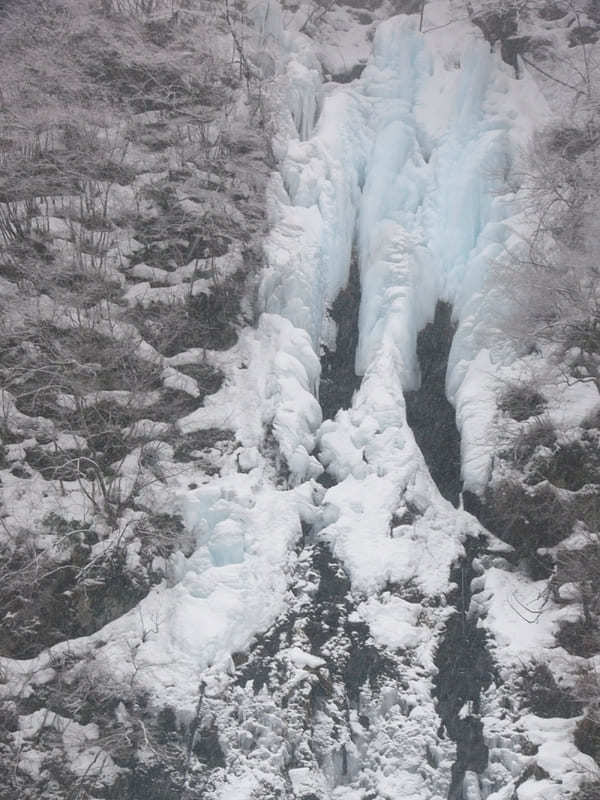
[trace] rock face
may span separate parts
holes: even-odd
[[[448,360],[454,332],[451,319],[452,309],[448,304],[437,303],[434,322],[429,324],[418,334],[417,353],[421,373],[419,390],[406,394],[407,421],[414,433],[418,445],[423,453],[432,477],[443,496],[457,507],[462,487],[460,469],[460,441],[455,419],[455,410],[446,398],[446,376]]]
[[[336,326],[336,337],[334,349],[330,350],[325,344],[321,362],[321,376],[319,386],[319,399],[324,419],[333,419],[339,410],[351,406],[353,393],[360,386],[360,378],[356,375],[355,366],[356,349],[358,341],[358,319],[360,303],[360,280],[356,252],[352,253],[349,280],[347,287],[339,293],[331,309],[331,318]]]
[[[598,592],[599,364],[597,305],[594,65],[598,14],[589,6],[416,3],[395,0],[137,3],[119,0],[6,4],[0,22],[2,89],[0,152],[0,599],[0,775],[7,800],[376,800],[593,800],[599,791],[596,661],[600,648]],[[573,114],[537,135],[537,151],[526,161],[526,143],[555,105]]]

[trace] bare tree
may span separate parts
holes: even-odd
[[[525,198],[524,215],[535,223],[519,247],[508,253],[496,272],[510,297],[510,310],[502,321],[509,336],[526,348],[551,346],[568,380],[592,382],[600,392],[600,269],[598,265],[599,205],[597,199],[600,189],[597,166],[599,138],[596,119],[594,115],[580,121],[549,129],[539,136],[529,156],[527,169],[518,177],[522,194]]]

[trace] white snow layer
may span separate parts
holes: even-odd
[[[191,708],[188,680],[210,666],[223,668],[232,652],[247,646],[255,633],[266,628],[285,607],[287,578],[302,520],[320,522],[321,534],[348,571],[355,591],[367,595],[392,582],[412,582],[428,596],[445,594],[451,563],[461,554],[464,535],[480,532],[476,521],[440,497],[406,422],[403,392],[419,382],[415,351],[417,331],[432,318],[439,297],[452,302],[459,325],[450,357],[448,386],[462,430],[464,479],[468,488],[478,488],[486,478],[489,454],[482,444],[494,405],[491,354],[494,343],[485,321],[488,309],[483,291],[487,266],[507,238],[511,201],[502,179],[509,166],[511,141],[522,142],[528,123],[523,111],[534,90],[527,79],[516,81],[470,25],[460,23],[422,35],[414,17],[398,16],[378,26],[370,60],[361,78],[351,84],[322,86],[319,63],[307,36],[283,31],[275,2],[261,19],[266,41],[276,41],[281,68],[270,100],[279,168],[271,180],[268,199],[271,227],[265,246],[267,265],[260,291],[263,313],[256,329],[244,331],[231,356],[228,382],[197,411],[178,423],[184,433],[210,426],[233,428],[241,445],[237,458],[240,469],[192,490],[182,486],[178,501],[187,525],[197,537],[196,553],[171,564],[171,585],[150,594],[140,607],[102,631],[108,659],[123,651],[122,669]],[[326,311],[347,281],[352,246],[358,249],[362,292],[357,369],[365,376],[351,408],[322,423],[317,394],[320,343],[328,328]],[[422,636],[398,604],[377,608],[372,602],[363,611],[378,639],[417,647]],[[268,462],[259,451],[265,426],[270,424],[297,488],[284,492],[274,486]],[[340,482],[326,493],[320,509],[314,502],[310,481],[322,468],[312,454],[316,444],[324,467]],[[393,526],[393,515],[407,502],[419,512],[411,524]],[[428,3],[426,27],[444,23],[444,3]],[[142,638],[134,652],[130,640],[132,624]]]
[[[285,63],[271,98],[278,169],[270,183],[268,199],[271,228],[265,247],[267,265],[259,294],[263,313],[256,329],[244,331],[231,357],[239,359],[225,386],[179,424],[184,433],[209,426],[234,428],[239,443],[239,469],[192,490],[182,486],[178,501],[188,527],[197,538],[194,555],[173,559],[169,584],[152,592],[141,605],[97,634],[108,644],[97,653],[97,664],[119,665],[124,679],[147,685],[164,700],[193,713],[198,697],[191,689],[209,667],[222,675],[232,652],[248,647],[253,635],[269,626],[285,606],[288,575],[302,520],[321,523],[321,534],[347,569],[355,592],[369,595],[390,583],[412,582],[427,596],[446,594],[451,563],[461,554],[464,535],[480,533],[475,520],[440,497],[406,422],[403,391],[417,386],[416,334],[432,318],[439,298],[452,302],[458,326],[450,357],[447,386],[461,428],[465,487],[476,491],[486,483],[490,454],[485,435],[494,410],[494,363],[497,347],[488,323],[492,294],[486,291],[486,271],[509,237],[514,200],[505,182],[513,149],[524,142],[531,124],[525,110],[540,103],[533,84],[526,76],[517,82],[471,26],[461,23],[420,34],[415,17],[397,16],[378,26],[370,61],[359,79],[348,85],[322,86],[319,65],[307,36],[284,31],[275,1],[261,17],[265,40],[275,40]],[[362,295],[356,368],[364,377],[351,408],[322,423],[318,402],[319,348],[328,328],[327,309],[347,282],[352,248],[358,249]],[[424,652],[429,638],[419,608],[398,599],[368,599],[358,609],[379,644]],[[285,492],[275,487],[267,459],[259,451],[265,425],[271,424],[296,487]],[[339,481],[316,507],[311,480],[322,468],[312,454],[317,445],[323,466]],[[434,0],[426,6],[425,29],[446,23],[447,6]],[[416,772],[405,772],[404,798],[423,797]],[[419,512],[411,524],[393,524],[393,516],[406,503]],[[285,656],[312,669],[320,666],[319,656],[289,651]],[[397,797],[397,787],[381,785],[381,797]],[[435,718],[432,702],[422,701],[421,712]],[[300,785],[307,777],[299,772],[291,778]]]

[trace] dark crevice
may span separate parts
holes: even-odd
[[[518,56],[527,50],[531,40],[529,36],[518,36],[518,16],[515,8],[505,9],[492,9],[473,16],[471,20],[482,32],[485,38],[493,48],[500,41],[500,50],[503,61],[518,71]]]
[[[448,358],[455,329],[452,319],[452,308],[448,303],[438,302],[433,323],[429,323],[418,335],[417,354],[421,372],[421,385],[417,391],[409,392],[405,395],[408,425],[412,428],[417,443],[426,461],[431,475],[442,495],[457,507],[462,485],[460,474],[460,440],[455,419],[455,411],[445,395],[445,383]]]
[[[339,409],[351,407],[353,395],[360,385],[360,379],[355,372],[355,355],[358,342],[358,320],[360,301],[360,283],[357,251],[353,249],[348,283],[346,288],[340,292],[329,313],[337,326],[337,333],[335,350],[331,351],[324,346],[321,361],[321,378],[319,390],[319,401],[322,409],[323,419],[334,418]]]
[[[380,679],[395,669],[395,665],[372,644],[367,623],[353,619],[355,607],[350,590],[350,581],[341,564],[332,554],[327,545],[321,542],[312,542],[303,547],[302,553],[306,560],[308,581],[317,587],[311,593],[313,600],[309,611],[301,604],[292,607],[267,631],[257,637],[247,656],[240,654],[236,678],[237,685],[246,685],[250,680],[256,693],[280,679],[284,665],[276,661],[279,651],[299,641],[312,653],[320,656],[326,661],[329,680],[327,687],[320,683],[314,686],[311,699],[314,703],[321,697],[330,697],[333,684],[344,687],[342,708],[358,707],[360,689],[367,682],[373,689]]]
[[[469,613],[471,597],[471,581],[478,575],[474,560],[481,552],[485,543],[483,537],[476,538],[470,537],[465,542],[465,555],[451,572],[451,580],[456,586],[452,598],[456,611],[448,620],[434,659],[437,671],[434,681],[434,695],[437,700],[437,709],[442,722],[439,735],[448,735],[456,744],[456,759],[452,767],[452,776],[448,800],[461,800],[465,773],[469,771],[480,774],[486,769],[488,762],[488,749],[483,738],[483,726],[479,715],[481,692],[488,688],[495,675],[494,663],[490,654],[485,630],[478,626],[478,616]]]
[[[365,68],[366,64],[364,63],[358,63],[346,71],[334,74],[331,76],[331,80],[336,83],[347,84],[360,78]]]
[[[488,749],[483,738],[483,725],[480,718],[480,693],[489,686],[494,676],[494,664],[488,649],[486,632],[478,623],[477,616],[469,613],[471,597],[471,581],[477,576],[476,559],[485,545],[485,539],[469,537],[465,543],[465,555],[451,571],[450,579],[456,588],[449,597],[456,610],[448,619],[435,656],[436,674],[434,682],[434,693],[441,722],[439,736],[447,736],[456,743],[456,759],[453,765],[448,800],[462,800],[464,779],[467,772],[482,773],[488,765]],[[460,439],[456,425],[454,409],[446,397],[445,386],[448,358],[455,329],[452,319],[452,308],[448,303],[438,302],[433,321],[420,332],[417,339],[417,354],[421,375],[419,390],[406,394],[407,419],[433,478],[442,496],[458,507],[462,485],[460,471]]]
[[[351,595],[349,578],[326,544],[314,541],[312,531],[309,540],[298,553],[305,570],[290,587],[294,598],[288,608],[268,631],[258,636],[247,654],[235,654],[236,685],[252,691],[255,698],[277,698],[281,713],[298,734],[300,725],[307,747],[292,748],[287,756],[286,769],[317,764],[336,786],[352,782],[359,768],[355,753],[349,756],[346,743],[354,741],[358,734],[352,716],[358,719],[363,739],[374,722],[371,708],[361,708],[361,690],[367,688],[381,699],[381,692],[392,685],[400,695],[402,687],[399,659],[378,649],[371,638],[368,624],[356,618],[356,604]],[[294,680],[294,669],[281,654],[297,647],[322,659],[324,664],[315,671],[308,690]],[[323,738],[323,719],[331,720],[333,740],[327,745]],[[311,796],[302,794],[302,800]]]

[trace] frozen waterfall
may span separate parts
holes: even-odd
[[[239,444],[236,470],[179,493],[179,506],[197,547],[192,555],[173,562],[170,587],[162,594],[151,594],[140,604],[140,618],[165,620],[158,635],[139,645],[140,677],[192,716],[196,711],[186,687],[202,673],[203,701],[216,721],[237,707],[245,733],[231,728],[229,746],[238,761],[215,797],[242,799],[258,791],[260,770],[282,770],[290,761],[290,729],[286,734],[260,681],[255,692],[233,683],[232,654],[248,650],[254,637],[277,623],[284,639],[307,623],[298,608],[343,618],[346,634],[368,652],[396,652],[393,683],[377,693],[354,687],[347,701],[344,736],[318,767],[308,744],[301,764],[286,773],[296,796],[359,800],[352,786],[368,773],[380,796],[417,800],[443,800],[450,787],[454,743],[440,734],[434,694],[435,652],[453,608],[446,608],[452,565],[465,558],[465,543],[476,541],[482,531],[478,521],[440,495],[407,423],[403,393],[418,386],[417,334],[433,318],[438,301],[452,306],[456,325],[446,379],[447,396],[454,403],[462,442],[462,479],[472,492],[485,485],[492,451],[485,434],[494,410],[494,363],[502,354],[486,319],[494,294],[486,283],[488,266],[506,247],[516,207],[507,179],[512,159],[529,131],[525,110],[537,90],[527,78],[518,80],[467,22],[419,33],[417,19],[399,15],[378,26],[370,59],[360,78],[344,84],[322,82],[320,65],[308,37],[284,30],[274,2],[260,20],[268,46],[276,46],[280,67],[270,101],[277,167],[268,190],[270,230],[264,246],[266,263],[259,294],[261,314],[256,328],[244,330],[232,352],[239,363],[225,386],[179,424],[185,432],[209,426],[234,428]],[[321,346],[332,347],[337,334],[329,310],[348,282],[352,257],[357,258],[361,290],[355,370],[362,379],[350,406],[324,422],[318,400]],[[297,671],[296,688],[311,680],[334,651],[317,654],[292,644],[280,651],[271,637],[258,650]],[[333,579],[340,596],[313,583],[319,568]],[[448,21],[446,4],[430,3],[428,13],[442,26]],[[263,762],[243,742],[257,735],[254,716],[259,722]],[[126,643],[127,621],[114,622],[115,652]],[[316,714],[317,737],[333,737],[327,715]],[[373,764],[394,741],[397,750],[376,775]],[[466,760],[469,797],[477,797],[477,777]],[[328,489],[314,480],[326,470]],[[410,587],[408,600],[391,589]],[[370,666],[354,667],[367,681]]]

